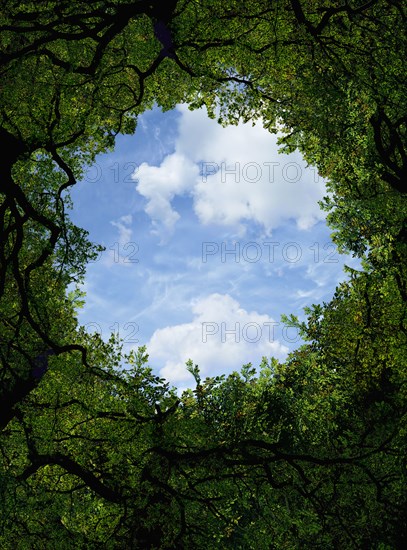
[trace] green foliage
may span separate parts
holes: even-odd
[[[405,67],[405,7],[397,1],[330,3],[309,0],[166,2],[83,1],[20,2],[3,2],[0,24],[0,139],[7,154],[0,167],[0,547],[6,549],[131,548],[235,548],[243,549],[341,548],[403,549],[407,542],[406,425],[407,253],[405,185],[407,174]],[[86,334],[75,318],[84,296],[72,287],[83,279],[87,263],[101,249],[88,241],[86,232],[69,221],[69,191],[99,153],[113,148],[116,134],[135,132],[138,115],[155,104],[169,110],[181,101],[193,108],[204,106],[222,125],[259,119],[271,132],[282,131],[281,146],[289,151],[298,148],[327,181],[327,196],[323,202],[337,247],[362,258],[362,272],[350,271],[329,302],[307,308],[304,323],[291,314],[283,322],[299,329],[305,343],[282,363],[266,356],[257,370],[250,363],[228,376],[203,379],[192,359],[186,365],[196,384],[181,395],[151,371],[145,347],[124,356],[120,342]]]

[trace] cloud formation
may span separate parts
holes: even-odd
[[[290,219],[295,221],[299,230],[306,230],[325,217],[317,204],[326,191],[323,179],[319,177],[315,169],[307,167],[300,153],[278,154],[277,136],[266,131],[259,122],[254,125],[244,124],[224,128],[208,117],[205,110],[189,111],[186,106],[178,106],[181,116],[178,123],[179,133],[175,145],[175,151],[165,157],[160,166],[151,166],[144,162],[137,171],[137,191],[147,199],[145,210],[152,220],[155,232],[163,238],[173,232],[180,215],[175,211],[172,202],[175,197],[189,195],[192,200],[194,210],[201,224],[216,224],[232,227],[242,233],[247,222],[259,223],[267,234]]]
[[[154,359],[155,367],[160,369],[160,375],[178,387],[192,383],[192,376],[186,371],[185,362],[191,358],[200,368],[203,376],[214,376],[226,371],[239,370],[246,362],[252,362],[255,367],[263,356],[284,358],[289,349],[278,340],[278,323],[267,315],[243,309],[238,302],[229,295],[215,293],[197,300],[191,306],[192,322],[165,327],[155,331],[147,345],[150,356]]]

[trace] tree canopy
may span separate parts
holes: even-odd
[[[0,546],[5,549],[60,548],[353,548],[402,549],[407,544],[406,425],[407,172],[406,7],[400,0],[325,2],[321,0],[179,1],[115,0],[25,2],[4,0],[0,18],[0,137],[4,153],[0,171]],[[76,320],[80,294],[67,292],[71,283],[83,280],[87,264],[99,250],[69,218],[70,191],[99,153],[113,148],[117,134],[135,132],[138,115],[156,104],[166,111],[182,101],[192,109],[204,106],[223,125],[259,119],[270,132],[282,131],[281,146],[287,150],[298,149],[328,182],[324,204],[337,246],[361,258],[363,267],[338,286],[331,301],[308,308],[304,324],[292,316],[285,319],[300,329],[305,343],[282,363],[266,357],[258,369],[249,364],[230,375],[202,380],[198,365],[188,364],[197,386],[181,395],[151,371],[145,347],[126,356],[113,336],[108,343],[86,333]]]

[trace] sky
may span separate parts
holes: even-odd
[[[231,373],[250,363],[257,368],[264,356],[282,360],[301,343],[297,331],[281,323],[281,314],[293,314],[304,320],[304,307],[330,300],[337,284],[346,278],[342,265],[357,267],[356,259],[339,254],[331,241],[329,229],[318,203],[326,193],[325,183],[314,167],[308,167],[298,152],[287,155],[278,152],[277,136],[264,129],[261,123],[222,127],[207,116],[206,110],[191,111],[183,104],[165,114],[156,108],[140,116],[135,135],[118,137],[114,151],[99,156],[72,191],[73,209],[70,214],[73,222],[89,231],[90,240],[107,248],[89,265],[82,290],[86,292],[85,306],[79,313],[79,320],[89,332],[99,332],[106,341],[112,331],[123,339],[125,351],[145,345],[154,371],[181,390],[195,384],[185,365],[188,359],[199,365],[202,377]]]

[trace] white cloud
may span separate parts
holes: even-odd
[[[160,368],[160,375],[175,385],[193,384],[191,375],[186,371],[185,362],[191,358],[199,366],[203,376],[211,376],[240,369],[243,364],[250,362],[257,366],[256,361],[260,362],[262,356],[283,358],[289,350],[276,337],[278,330],[277,323],[269,316],[241,308],[239,303],[229,295],[216,293],[197,300],[190,306],[194,318],[191,322],[167,327],[156,330],[146,346],[152,362],[156,368]]]
[[[123,215],[117,220],[110,221],[110,224],[118,230],[117,240],[109,245],[103,255],[101,265],[108,267],[118,264],[128,267],[133,264],[128,258],[134,258],[138,249],[136,243],[133,242],[133,230],[131,226],[133,219],[132,215]]]
[[[199,167],[186,157],[179,153],[176,153],[166,156],[160,167],[151,166],[146,163],[142,163],[138,169],[137,174],[138,183],[137,188],[138,192],[148,200],[145,210],[152,220],[155,227],[155,231],[165,242],[165,236],[172,233],[175,223],[179,219],[179,215],[176,211],[172,209],[171,202],[175,195],[182,195],[192,189],[194,182],[198,176],[199,172]]]
[[[306,291],[299,289],[296,292],[296,296],[299,298],[307,298],[313,296],[315,293],[315,289],[310,290]]]
[[[132,223],[132,215],[125,215],[120,217],[118,221],[110,221],[111,225],[117,228],[119,232],[118,240],[121,245],[124,245],[131,242],[132,236],[132,230],[130,226]]]
[[[255,222],[262,225],[267,234],[290,219],[295,219],[299,230],[306,230],[325,217],[318,205],[325,192],[325,184],[313,168],[308,168],[298,152],[287,155],[278,153],[277,136],[266,131],[261,124],[241,124],[224,128],[208,117],[205,110],[190,111],[184,106],[180,106],[179,134],[175,144],[175,152],[167,156],[159,167],[142,164],[137,173],[138,184],[136,189],[148,200],[146,210],[156,226],[171,233],[180,215],[172,209],[171,202],[176,195],[190,194],[193,199],[194,210],[202,224],[214,223],[239,229],[247,222]]]

